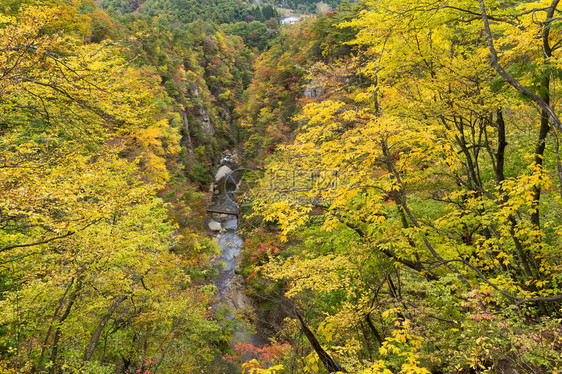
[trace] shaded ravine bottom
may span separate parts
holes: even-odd
[[[225,267],[220,270],[215,282],[217,289],[218,304],[227,307],[231,310],[228,319],[235,322],[235,318],[238,313],[251,312],[253,308],[252,302],[244,292],[245,288],[245,281],[243,277],[235,272],[238,266],[238,262],[237,258],[240,254],[243,246],[243,240],[236,232],[238,225],[238,220],[236,216],[232,215],[223,215],[223,217],[217,217],[213,219],[221,224],[222,228],[220,233],[214,237],[218,245],[221,249],[221,254],[219,258],[219,262],[223,263]],[[242,321],[234,325],[235,332],[232,344],[245,343],[249,343],[258,347],[262,346],[267,342],[264,338],[255,332],[255,327],[245,324]]]
[[[255,309],[252,300],[245,294],[246,282],[243,276],[235,273],[238,266],[238,257],[242,251],[244,240],[237,234],[238,224],[238,214],[228,214],[228,212],[238,213],[238,209],[233,192],[237,189],[236,172],[223,164],[217,173],[212,189],[213,198],[212,205],[208,210],[209,215],[208,224],[209,228],[213,233],[213,238],[221,249],[221,253],[217,260],[218,274],[214,282],[217,289],[217,301],[215,308],[227,310],[223,328],[233,331],[232,337],[229,343],[233,351],[239,344],[250,344],[256,347],[262,347],[268,341],[256,331],[256,327],[251,320],[253,318],[239,318],[253,315]],[[235,365],[230,365],[221,357],[217,357],[216,362],[221,369],[216,373],[236,373]],[[245,355],[242,358],[244,362],[257,357]],[[228,172],[224,173],[225,168]]]

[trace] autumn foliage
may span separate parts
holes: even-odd
[[[287,302],[307,318],[290,313],[281,334],[290,340],[300,361],[283,361],[287,369],[305,372],[332,371],[334,358],[349,372],[367,373],[492,372],[556,372],[561,364],[559,330],[562,296],[560,285],[560,177],[558,97],[560,44],[558,2],[382,1],[364,1],[353,16],[336,24],[338,28],[357,30],[353,39],[343,44],[356,47],[351,54],[315,60],[302,75],[316,91],[292,117],[295,138],[283,143],[273,137],[276,151],[267,158],[263,179],[254,192],[253,219],[263,218],[263,227],[274,225],[288,244],[283,256],[273,257],[259,269],[257,284],[291,284],[284,291]],[[280,116],[272,116],[258,131],[265,131]],[[315,336],[302,339],[308,327]],[[280,186],[280,175],[288,180]]]
[[[170,162],[179,151],[180,135],[171,114],[165,110],[167,98],[154,69],[132,65],[126,58],[127,52],[108,39],[92,43],[90,21],[100,15],[99,10],[90,15],[81,13],[81,8],[52,1],[48,6],[23,4],[18,8],[5,8],[0,18],[0,148],[1,152],[0,179],[0,291],[0,366],[4,372],[63,372],[100,373],[134,371],[153,372],[158,368],[167,371],[191,371],[209,361],[199,357],[212,356],[213,349],[206,339],[221,340],[220,328],[210,317],[207,307],[212,301],[212,288],[192,281],[189,276],[190,268],[205,268],[205,256],[196,262],[177,249],[188,245],[203,254],[215,252],[215,246],[197,235],[196,231],[177,233],[177,223],[169,219],[168,205],[156,195],[175,174]],[[202,356],[187,360],[169,352],[184,349],[199,350]],[[198,333],[187,333],[193,327]]]

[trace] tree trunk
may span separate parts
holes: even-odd
[[[328,353],[323,349],[313,333],[306,325],[302,317],[298,311],[295,312],[301,324],[302,330],[325,367],[329,373],[336,372],[340,372],[347,373],[347,371],[334,361]]]
[[[98,325],[91,338],[85,350],[83,360],[86,361],[90,361],[91,357],[92,357],[102,332],[105,326],[119,305],[126,299],[127,295],[122,295],[117,297],[109,309],[107,313],[102,319]]]

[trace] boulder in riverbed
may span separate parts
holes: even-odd
[[[225,165],[222,165],[217,171],[215,177],[215,183],[218,183],[229,175],[232,174],[233,170],[229,167]]]
[[[222,228],[221,224],[219,222],[212,220],[208,222],[208,226],[211,231],[220,231]]]

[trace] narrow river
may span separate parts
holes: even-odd
[[[225,266],[220,268],[215,283],[218,290],[217,296],[219,305],[228,307],[230,311],[228,318],[233,322],[235,332],[231,344],[248,343],[258,347],[263,346],[265,339],[256,333],[252,322],[247,323],[235,318],[241,315],[252,315],[254,306],[252,302],[245,293],[246,282],[244,278],[235,271],[238,266],[238,257],[242,251],[244,240],[237,233],[239,225],[239,208],[234,196],[237,186],[238,178],[235,165],[231,162],[223,162],[216,174],[212,190],[213,195],[212,204],[207,210],[209,215],[208,226],[213,233],[213,237],[222,251],[217,261]]]

